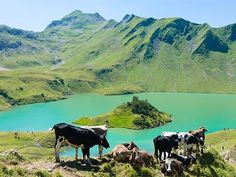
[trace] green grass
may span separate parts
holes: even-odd
[[[0,153],[13,149],[19,153],[19,157],[11,154],[5,155],[0,155],[0,177],[7,177],[9,176],[14,177],[30,177],[34,176],[43,177],[62,177],[58,172],[54,172],[50,173],[46,170],[37,169],[33,169],[29,170],[24,168],[24,164],[28,164],[33,162],[44,161],[54,161],[54,151],[53,147],[54,143],[54,132],[19,132],[19,139],[15,139],[15,135],[14,132],[0,132]]]
[[[220,131],[207,135],[206,144],[214,146],[217,150],[217,151],[221,153],[222,151],[222,146],[224,146],[225,150],[229,149],[233,149],[235,147],[236,143],[236,131],[234,130],[224,130]]]
[[[61,177],[63,176],[59,173],[58,172],[54,173],[50,173],[45,170],[38,170],[34,172],[31,170],[25,170],[27,169],[17,167],[13,168],[8,168],[10,167],[3,165],[0,161],[0,176],[3,177]]]
[[[20,139],[15,139],[14,132],[0,132],[0,153],[10,149],[14,149],[18,151],[23,154],[26,159],[31,160],[36,160],[45,158],[48,159],[52,159],[54,156],[54,151],[52,147],[53,147],[54,143],[54,132],[33,132],[35,133],[29,132],[30,133],[24,132],[19,132],[19,135]]]
[[[79,119],[74,121],[73,123],[81,125],[101,125],[106,124],[107,120],[109,123],[109,125],[107,125],[111,128],[122,128],[137,129],[137,128],[133,123],[134,119],[139,116],[138,115],[134,115],[131,111],[130,109],[120,106],[111,112],[103,115],[92,118],[86,117],[79,118]]]
[[[229,158],[234,161],[236,161],[236,131],[234,130],[223,130],[225,131],[220,131],[215,133],[209,134],[207,137],[207,144],[214,147],[220,154],[227,155],[227,158]],[[232,163],[232,164],[236,170],[236,163]]]

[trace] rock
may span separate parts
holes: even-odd
[[[50,168],[49,167],[48,172],[52,172],[53,170],[54,169]]]

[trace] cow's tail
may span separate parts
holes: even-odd
[[[154,149],[154,155],[158,161],[158,151],[156,143],[157,138],[154,138],[153,140],[154,146],[155,151]]]
[[[55,129],[55,125],[49,130],[53,131]]]

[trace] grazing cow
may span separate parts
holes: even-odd
[[[94,146],[95,145],[101,145],[106,148],[110,147],[108,142],[106,138],[102,136],[100,136],[96,134],[92,131],[88,129],[80,128],[64,123],[60,123],[55,125],[52,129],[56,130],[55,131],[56,141],[54,148],[55,146],[55,152],[56,162],[60,162],[59,151],[63,143],[67,143],[73,147],[78,149],[78,147],[81,147],[83,155],[83,158],[84,162],[87,157],[87,161],[90,166],[91,163],[89,159],[90,153],[90,148]],[[75,157],[78,157],[77,153]]]
[[[200,127],[199,129],[195,130],[193,130],[189,131],[189,133],[198,138],[204,143],[200,144],[197,144],[197,147],[199,151],[199,146],[201,146],[201,151],[203,154],[203,148],[205,140],[205,132],[209,131],[204,127]]]
[[[183,166],[186,167],[190,165],[191,164],[196,162],[196,158],[193,156],[188,156],[190,157],[179,155],[172,153],[171,156],[171,158],[175,159],[181,162],[182,162]]]
[[[178,176],[182,174],[184,169],[183,170],[183,166],[182,162],[179,161],[175,159],[171,158],[167,158],[164,162],[165,163],[161,164],[161,169],[162,173],[166,174],[167,172],[167,175],[178,175]]]
[[[172,149],[173,148],[177,149],[178,147],[178,141],[175,140],[169,137],[161,136],[157,136],[157,137],[153,139],[154,146],[155,150],[155,155],[158,160],[158,150],[159,152],[159,160],[161,160],[162,154],[163,152],[164,154],[164,159],[166,158],[166,154],[167,152],[169,157],[170,156]]]
[[[101,125],[99,126],[81,126],[81,128],[89,129],[95,132],[97,135],[106,137],[107,135],[107,133],[108,129],[106,125]],[[103,147],[100,145],[98,145],[99,153],[99,158],[103,157],[102,156]],[[75,150],[78,151],[78,149]],[[75,153],[78,154],[78,153],[79,152]]]

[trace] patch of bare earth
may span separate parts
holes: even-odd
[[[82,176],[77,170],[66,166],[62,166],[60,163],[56,163],[47,161],[38,161],[36,162],[25,162],[17,165],[17,167],[22,168],[28,170],[33,173],[39,170],[43,170],[47,171],[51,173],[59,172],[63,177],[80,177]],[[15,166],[11,165],[13,166],[9,166],[9,168],[14,168]]]

